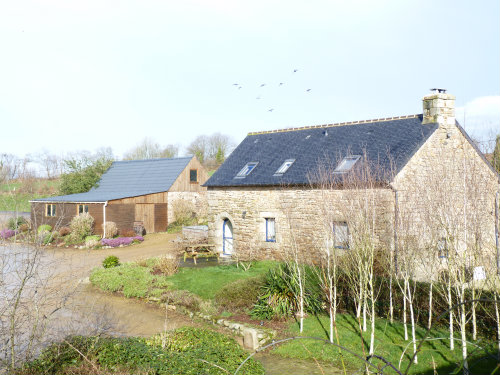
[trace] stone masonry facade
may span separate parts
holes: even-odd
[[[341,188],[327,190],[310,187],[210,187],[207,193],[208,205],[209,241],[215,243],[218,251],[222,252],[223,235],[222,230],[224,220],[228,219],[233,227],[233,254],[242,259],[283,259],[298,247],[304,259],[320,261],[330,228],[329,223],[336,222],[352,223],[356,215],[356,202],[360,202],[359,196],[369,197],[374,215],[373,225],[379,247],[391,252],[396,251],[406,241],[405,247],[412,241],[413,257],[420,265],[414,277],[423,279],[429,276],[425,273],[431,268],[434,276],[442,267],[446,268],[451,258],[438,260],[438,245],[442,238],[454,243],[457,250],[465,253],[475,246],[479,247],[472,259],[466,259],[472,267],[480,266],[493,273],[496,267],[495,222],[495,196],[500,190],[499,176],[485,160],[462,130],[455,125],[454,97],[441,90],[423,98],[423,127],[427,123],[438,123],[439,127],[418,150],[387,186],[374,187],[370,191]],[[266,217],[275,219],[276,242],[266,242]]]
[[[229,219],[233,227],[233,255],[240,259],[282,259],[292,256],[293,252],[298,249],[303,259],[309,261],[320,262],[331,222],[351,222],[353,206],[367,195],[366,191],[342,190],[325,190],[314,188],[298,188],[240,187],[231,189],[209,188],[208,194],[209,216],[209,241],[216,244],[217,251],[222,252],[222,227],[224,219]],[[394,217],[394,194],[390,188],[377,188],[367,193],[373,198],[373,210],[376,215],[376,236],[378,244],[386,248],[391,246],[392,238],[389,231]],[[266,241],[266,218],[275,218],[276,242]]]

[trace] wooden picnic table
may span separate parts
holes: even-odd
[[[217,257],[217,262],[219,262],[219,254],[216,250],[216,246],[214,244],[202,243],[201,244],[187,245],[184,252],[184,263],[188,257],[192,258],[195,264],[197,264],[197,257],[204,257],[208,259],[210,257]]]

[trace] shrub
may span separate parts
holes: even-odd
[[[265,280],[265,276],[259,276],[242,279],[240,279],[226,285],[217,292],[215,296],[215,300],[218,305],[232,311],[242,311],[246,309],[251,309],[254,304],[256,303],[260,293],[260,290],[264,284]]]
[[[97,246],[100,245],[100,236],[96,235],[91,235],[93,236],[87,236],[85,239],[85,246],[88,248],[92,248]]]
[[[12,217],[10,218],[7,223],[7,228],[12,230],[16,230],[19,229],[20,226],[24,224],[27,224],[27,222],[25,218],[21,216],[17,217],[18,218]]]
[[[91,235],[93,230],[94,219],[88,213],[84,213],[74,217],[71,221],[70,225],[71,233],[70,235],[73,242],[79,242],[83,241],[86,237]]]
[[[168,276],[172,275],[176,273],[178,268],[178,260],[175,258],[170,258],[166,256],[161,257],[157,258],[156,257],[152,272],[155,274],[164,274],[162,275]]]
[[[102,224],[103,233],[104,231],[106,235],[105,238],[111,238],[115,237],[118,233],[118,229],[116,223],[114,222],[108,221]]]
[[[172,305],[179,306],[186,308],[187,310],[195,312],[200,310],[200,306],[202,302],[202,298],[188,291],[184,290],[169,290],[164,293],[161,298],[162,302],[167,302]]]
[[[47,245],[53,242],[54,238],[54,233],[58,233],[57,232],[51,233],[53,232],[43,232],[41,235],[41,242],[43,245]]]
[[[122,245],[125,246],[129,245],[135,242],[141,242],[145,239],[141,236],[137,236],[133,237],[119,237],[111,239],[102,239],[100,243],[104,246],[117,247]]]
[[[47,224],[42,224],[44,225],[40,225],[37,230],[37,233],[40,234],[43,232],[51,232],[52,230],[52,226]]]
[[[233,339],[227,337],[220,333],[205,329],[185,327],[165,334],[160,334],[149,338],[127,337],[129,338],[75,336],[66,338],[64,342],[53,344],[47,348],[33,361],[25,364],[23,370],[27,374],[33,375],[52,374],[72,374],[77,373],[68,371],[74,366],[86,362],[97,363],[105,370],[100,373],[114,373],[123,369],[123,373],[171,375],[194,375],[201,374],[212,375],[229,373],[233,374],[248,355]],[[240,370],[240,375],[264,375],[264,369],[260,363],[250,358]]]
[[[195,212],[195,208],[192,202],[182,199],[176,199],[172,204],[175,221],[179,225],[190,225],[193,221],[196,215]]]
[[[122,229],[124,230],[120,230],[120,236],[123,237],[134,237],[136,236],[136,232],[132,229]]]
[[[18,233],[14,230],[10,229],[2,229],[0,232],[0,238],[5,239],[3,240],[8,239],[16,235]]]
[[[28,223],[24,223],[19,226],[19,231],[24,233],[28,231],[29,229],[30,228]]]
[[[119,258],[113,255],[110,255],[103,260],[102,264],[104,268],[109,268],[116,267],[120,265]]]
[[[266,276],[266,281],[261,289],[261,293],[256,304],[251,313],[254,318],[261,319],[280,319],[293,316],[299,309],[297,298],[299,294],[299,286],[293,276],[293,270],[288,264],[284,263],[277,268],[270,270]],[[305,266],[305,273],[306,280],[305,285],[305,296],[304,294],[305,310],[308,312],[316,313],[321,311],[323,296],[319,286],[319,282],[317,274],[312,267]]]
[[[63,237],[71,233],[71,229],[68,227],[61,227],[59,231],[59,235],[62,237]]]

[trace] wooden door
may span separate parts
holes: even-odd
[[[147,234],[148,233],[154,233],[154,218],[155,220],[154,213],[154,204],[135,204],[135,221],[142,221]]]

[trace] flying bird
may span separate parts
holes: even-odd
[[[237,83],[233,83],[233,86],[239,86],[239,84]]]
[[[284,83],[282,82],[280,82],[279,85],[280,86],[284,85]]]
[[[255,98],[257,99],[261,99],[261,97],[259,96],[257,97]]]
[[[310,92],[311,90],[312,89],[307,89],[306,92]]]
[[[271,112],[275,109],[273,108],[272,108],[267,111]]]
[[[238,89],[241,89],[242,87],[243,86],[239,86]]]
[[[293,73],[295,73],[299,70],[297,69],[295,69],[294,68]]]
[[[264,83],[259,86],[262,87],[263,87],[267,84]]]

